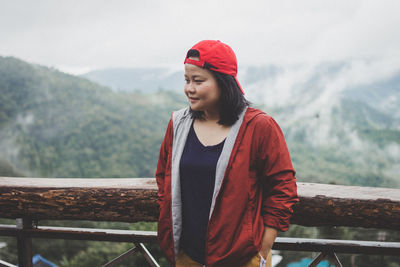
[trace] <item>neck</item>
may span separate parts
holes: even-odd
[[[215,121],[215,122],[219,121],[220,117],[219,119],[219,112],[217,111],[204,111],[204,119],[207,121],[211,121],[209,122]]]

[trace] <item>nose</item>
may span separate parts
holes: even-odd
[[[189,82],[185,84],[185,91],[187,92],[194,93],[195,91],[195,87],[193,82],[189,81]]]

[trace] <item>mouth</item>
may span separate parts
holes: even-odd
[[[192,103],[199,100],[199,98],[189,97],[188,97],[190,102]]]

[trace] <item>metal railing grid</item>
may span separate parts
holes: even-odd
[[[154,179],[105,179],[100,181],[96,179],[29,179],[0,177],[0,218],[16,218],[16,225],[0,225],[0,236],[11,236],[17,239],[19,267],[32,267],[32,238],[84,240],[122,242],[132,243],[132,248],[102,266],[117,266],[123,260],[137,253],[143,255],[149,265],[155,267],[159,266],[143,243],[157,243],[156,232],[106,229],[59,227],[41,226],[38,222],[42,220],[66,220],[119,221],[124,222],[153,221],[157,220],[156,187]],[[311,184],[301,183],[299,187],[300,202],[294,208],[293,223],[308,226],[359,226],[371,228],[400,230],[400,189],[353,187]],[[400,242],[385,242],[323,239],[291,238],[278,237],[272,248],[276,250],[306,251],[319,253],[309,265],[311,267],[326,259],[336,266],[342,266],[335,253],[389,255],[400,256]],[[16,266],[1,259],[0,266]],[[128,211],[124,205],[131,207]],[[48,212],[47,207],[53,208]]]

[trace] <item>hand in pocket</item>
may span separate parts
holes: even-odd
[[[260,265],[258,266],[262,267],[266,267],[266,261],[267,263],[266,258],[264,258],[264,255],[263,257],[259,251],[260,261]]]

